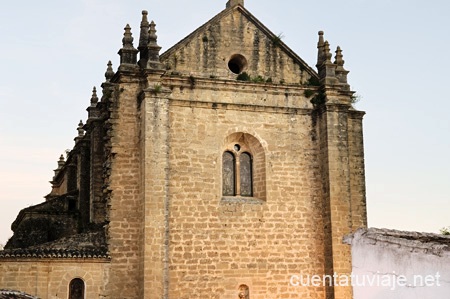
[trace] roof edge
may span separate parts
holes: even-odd
[[[401,231],[392,229],[366,228],[363,229],[359,229],[354,233],[344,237],[344,243],[352,245],[359,244],[364,244],[375,245],[380,244],[383,246],[396,248],[401,247],[410,248],[417,252],[431,253],[440,256],[444,254],[450,255],[450,236],[433,233],[418,232],[410,231]]]
[[[304,66],[310,75],[315,77],[318,78],[318,73],[311,67],[299,56],[292,49],[286,45],[283,41],[279,40],[278,42],[278,46],[288,54],[292,58],[298,63]],[[248,10],[243,7],[239,6],[235,8],[239,10],[251,21],[263,32],[274,39],[278,38],[276,34],[275,34],[260,21]]]
[[[190,39],[201,31],[209,24],[224,17],[229,14],[234,10],[238,10],[247,18],[259,29],[268,36],[273,38],[277,38],[277,36],[243,6],[244,5],[237,4],[234,6],[230,6],[220,12],[177,43],[160,55],[161,60],[167,59],[171,54],[183,45],[187,43]],[[279,41],[279,46],[284,52],[298,63],[304,67],[308,74],[318,79],[319,77],[318,73],[311,67],[299,56],[282,41]]]
[[[225,16],[230,13],[231,13],[232,9],[228,8],[226,8],[220,12],[212,18],[207,21],[202,25],[189,34],[181,40],[164,52],[160,55],[160,60],[164,60],[166,57],[170,56],[170,54],[187,42],[190,38],[194,36],[205,28],[208,24],[213,22],[217,19],[219,19]]]

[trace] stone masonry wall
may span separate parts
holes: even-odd
[[[118,72],[110,81],[116,85],[111,110],[109,143],[106,147],[108,170],[106,182],[109,199],[109,230],[111,262],[111,273],[106,292],[108,298],[184,299],[199,298],[225,299],[238,297],[239,289],[249,291],[251,298],[290,298],[351,299],[351,288],[297,287],[289,285],[291,275],[345,274],[351,272],[350,247],[342,243],[342,237],[360,225],[365,226],[364,185],[362,142],[362,130],[358,113],[349,112],[350,92],[325,80],[324,101],[313,106],[305,94],[318,94],[317,74],[241,6],[237,6],[220,14],[161,56],[161,62],[168,71],[162,71],[157,61],[140,70],[123,54]],[[240,135],[247,144],[242,146],[253,152],[254,197],[222,196],[222,154],[234,146],[229,142],[239,142]],[[251,78],[247,82],[236,81],[237,72],[247,71]],[[133,51],[129,44],[120,51]],[[158,48],[153,40],[153,51]],[[124,41],[130,40],[126,33]]]
[[[102,175],[103,177],[104,135],[103,122],[96,119],[89,124],[91,128],[90,137],[90,145],[91,143],[90,152],[91,159],[90,176],[91,177],[90,184],[90,218],[92,223],[104,223],[106,215],[105,214],[106,206],[102,191],[103,183]]]
[[[139,264],[140,238],[142,218],[142,208],[140,198],[141,183],[139,173],[140,161],[137,98],[139,91],[139,81],[133,77],[121,77],[115,90],[111,106],[111,117],[110,122],[112,129],[109,133],[111,148],[110,158],[111,168],[108,180],[108,188],[111,192],[108,204],[109,208],[109,244],[111,259],[111,274],[107,289],[107,298],[139,298],[139,289],[137,285],[140,280],[139,273]]]
[[[227,9],[162,55],[160,63],[153,24],[148,35],[147,64],[136,66],[136,54],[128,26],[125,31],[118,71],[107,76],[102,103],[105,122],[92,131],[92,144],[84,143],[82,151],[67,162],[67,177],[53,192],[79,191],[83,224],[107,222],[107,236],[110,260],[13,260],[0,263],[0,286],[26,292],[44,298],[67,298],[67,288],[72,278],[82,278],[87,285],[86,298],[131,299],[219,299],[242,298],[239,293],[249,293],[251,299],[307,298],[314,299],[350,299],[352,289],[289,285],[292,275],[348,274],[351,270],[350,246],[341,242],[343,236],[366,224],[364,174],[361,113],[349,109],[351,94],[346,85],[338,84],[333,74],[338,65],[327,61],[321,78],[280,40],[246,10],[232,1]],[[222,160],[224,152],[232,150],[239,142],[252,156],[253,187],[252,197],[222,196]],[[244,71],[251,75],[245,82],[235,80]],[[92,162],[92,169],[82,168]],[[319,99],[313,107],[311,99]],[[239,169],[239,158],[234,168]]]
[[[361,120],[362,114],[353,110],[349,110],[349,105],[326,104],[317,111],[318,130],[323,191],[325,240],[324,244],[325,252],[325,267],[327,275],[349,275],[351,271],[351,261],[350,248],[342,242],[342,238],[355,229],[366,226],[364,187],[364,179]],[[336,286],[332,289],[328,289],[327,298],[351,298],[353,292],[349,286]]]
[[[313,139],[311,111],[298,108],[310,104],[302,95],[302,90],[291,89],[292,96],[271,90],[264,96],[264,86],[239,84],[233,85],[230,81],[229,87],[221,86],[220,90],[210,91],[202,89],[203,84],[198,83],[194,89],[180,89],[174,86],[170,104],[169,190],[170,198],[169,255],[170,267],[169,298],[189,299],[194,298],[237,298],[239,285],[245,284],[249,287],[251,298],[325,298],[324,289],[313,287],[298,288],[289,286],[290,276],[294,274],[323,274],[323,249],[322,208],[316,144]],[[231,202],[222,197],[222,155],[226,138],[236,132],[248,133],[260,141],[266,156],[266,200],[241,198]],[[293,108],[276,107],[279,102]],[[238,89],[240,94],[235,96]]]
[[[354,231],[358,229],[358,228],[367,227],[367,214],[365,194],[365,169],[364,156],[363,133],[362,118],[365,112],[356,111],[352,111],[349,113],[348,124],[349,147],[350,159],[350,180],[352,204],[352,230]]]
[[[88,262],[81,260],[74,261],[50,260],[46,260],[36,261],[35,259],[25,260],[2,260],[0,263],[0,284],[1,288],[13,290],[18,290],[45,299],[68,299],[68,290],[70,281],[75,278],[80,278],[84,281],[86,298],[105,298],[105,287],[108,276],[109,265],[108,261],[104,261]]]
[[[168,187],[170,182],[168,161],[171,144],[169,140],[169,101],[167,97],[168,91],[155,93],[147,89],[143,95],[140,107],[141,117],[141,150],[141,198],[143,214],[142,224],[142,236],[141,241],[142,245],[141,258],[139,266],[142,280],[140,287],[140,298],[168,298],[168,273],[169,269],[168,258],[168,237],[169,191]]]
[[[162,61],[168,68],[168,73],[173,72],[196,76],[233,79],[237,76],[228,70],[228,62],[233,55],[238,54],[244,56],[246,61],[243,70],[253,77],[260,76],[266,80],[270,78],[275,83],[301,84],[307,82],[311,76],[311,72],[306,64],[302,65],[292,56],[287,55],[285,51],[281,50],[282,36],[268,36],[265,30],[256,26],[254,22],[250,21],[251,16],[244,16],[238,7],[221,13],[218,18],[209,23],[196,32],[192,39],[179,42],[183,46],[175,51],[168,50],[162,57]]]

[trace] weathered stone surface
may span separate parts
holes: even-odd
[[[24,209],[20,212],[16,220],[12,225],[14,235],[10,238],[5,246],[6,249],[15,248],[24,248],[52,241],[78,233],[78,211],[71,209],[71,205],[76,201],[77,196],[74,194],[67,194],[56,198],[52,199],[41,204]]]
[[[45,264],[26,247],[20,254],[0,259],[0,286],[23,290],[45,298],[67,298],[67,287],[72,278],[82,277],[87,287],[87,298],[173,298],[180,299],[203,298],[351,298],[351,287],[297,287],[289,285],[291,275],[302,273],[320,275],[351,272],[350,247],[341,242],[343,236],[366,225],[362,113],[353,109],[340,53],[335,64],[330,62],[328,53],[321,53],[324,78],[319,75],[243,7],[243,1],[230,1],[224,11],[160,56],[154,23],[149,24],[144,11],[139,46],[140,62],[136,63],[137,52],[132,48],[130,28],[126,28],[124,43],[130,50],[132,59],[121,50],[122,64],[115,74],[109,66],[101,100],[90,101],[89,116],[64,164],[58,168],[46,203],[63,202],[62,197],[76,191],[76,198],[70,206],[76,213],[76,231],[66,238],[38,246],[47,259]],[[223,158],[226,151],[232,155],[234,188],[223,194]],[[88,241],[81,237],[105,226],[108,252],[94,253],[105,248],[104,244]],[[78,265],[62,252],[65,245],[68,252],[77,251]],[[18,218],[16,227],[25,225],[24,217]],[[339,67],[339,78],[332,72]],[[64,277],[64,282],[57,282],[57,277]],[[76,242],[86,243],[80,249]]]
[[[271,82],[285,84],[306,85],[309,79],[318,75],[296,54],[283,43],[282,36],[278,36],[271,32],[243,7],[234,5],[233,9],[225,10],[167,51],[161,56],[161,60],[165,65],[169,74],[182,74],[187,76],[192,75],[196,77],[231,79],[235,80],[239,73],[246,72],[253,78]]]
[[[86,285],[86,298],[104,298],[104,288],[109,275],[109,262],[101,260],[99,261],[94,261],[87,259],[81,259],[73,261],[57,258],[42,260],[38,260],[29,256],[28,258],[13,259],[0,261],[0,283],[1,287],[9,290],[18,290],[42,299],[47,298],[68,298],[68,287],[71,280],[75,278],[82,278]]]
[[[4,289],[0,290],[0,299],[40,299],[22,292],[10,290],[2,290]]]
[[[419,298],[446,298],[450,291],[450,271],[448,265],[450,261],[450,236],[427,233],[410,232],[371,228],[369,229],[360,229],[345,238],[346,243],[351,244],[352,252],[353,273],[360,283],[354,287],[354,299],[361,299],[371,298],[376,299]],[[369,279],[374,282],[369,284]]]

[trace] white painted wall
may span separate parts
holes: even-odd
[[[354,299],[450,299],[450,246],[450,237],[444,237],[440,235],[409,232],[402,232],[390,230],[368,229],[370,230],[358,230],[353,236],[345,238],[345,242],[351,244],[352,248],[353,282]]]

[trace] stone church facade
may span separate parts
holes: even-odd
[[[352,107],[353,94],[348,83],[341,50],[338,46],[333,58],[323,32],[319,32],[317,71],[310,67],[246,9],[242,0],[230,0],[223,11],[161,55],[154,23],[148,21],[147,12],[143,12],[138,47],[134,46],[130,26],[126,26],[120,56],[120,64],[115,73],[109,62],[100,96],[94,88],[85,124],[80,122],[74,148],[59,160],[52,183],[52,190],[44,203],[22,210],[12,226],[14,235],[0,254],[0,289],[18,290],[40,298],[109,298],[113,299],[168,298],[180,299],[203,298],[231,299],[236,298],[327,298],[352,299],[351,287],[290,286],[289,279],[294,274],[327,275],[351,273],[350,245],[343,244],[342,237],[367,225],[366,213],[362,121],[364,113]]]

